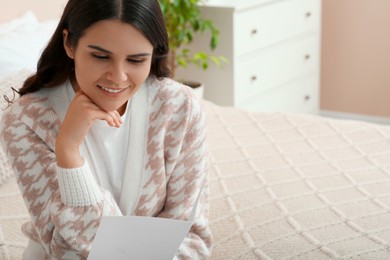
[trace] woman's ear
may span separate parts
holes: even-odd
[[[63,42],[64,48],[68,57],[72,59],[74,58],[73,49],[73,48],[70,43],[68,39],[69,31],[66,29],[64,29],[62,33],[63,37]]]

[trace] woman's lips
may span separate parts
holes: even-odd
[[[128,88],[117,88],[115,89],[111,88],[107,88],[100,85],[97,85],[100,89],[106,92],[113,94],[118,94],[126,90]]]

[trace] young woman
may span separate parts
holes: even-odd
[[[23,226],[23,231],[30,241],[24,255],[24,259],[83,259],[87,257],[102,216],[138,215],[182,219],[188,219],[199,193],[201,197],[193,226],[177,252],[177,259],[207,259],[210,253],[211,235],[208,225],[208,195],[205,120],[200,103],[190,89],[166,77],[169,71],[166,64],[168,50],[167,35],[158,0],[70,0],[66,6],[58,27],[39,60],[36,73],[27,79],[19,91],[21,96],[3,113],[0,141],[9,158],[32,220]]]

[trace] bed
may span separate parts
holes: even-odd
[[[390,126],[347,120],[339,120],[304,114],[250,112],[231,107],[222,107],[205,100],[203,102],[207,114],[210,157],[210,223],[214,238],[213,259],[390,259]],[[9,165],[0,149],[0,259],[20,259],[27,242],[19,228],[29,217]],[[13,96],[9,86],[18,87],[30,70],[29,64],[16,64],[14,71],[2,72],[7,61],[0,54],[0,76],[1,110],[7,105],[2,95]],[[35,30],[44,30],[49,36],[55,22],[36,20]],[[10,31],[2,33],[0,23],[0,49]]]

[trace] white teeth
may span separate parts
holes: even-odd
[[[123,91],[124,91],[124,89],[116,90],[103,87],[99,85],[98,84],[99,87],[106,91],[110,93],[119,93]]]

